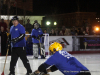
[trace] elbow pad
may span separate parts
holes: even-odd
[[[46,64],[47,63],[44,63],[40,65],[38,69],[41,73],[42,72],[46,70],[50,65]]]
[[[20,40],[22,40],[25,36],[25,34],[21,34],[19,37],[15,38],[12,39],[11,42],[15,43],[19,41]]]

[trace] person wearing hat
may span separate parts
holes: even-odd
[[[53,72],[57,70],[59,70],[65,75],[91,75],[88,69],[83,65],[73,56],[67,52],[63,50],[63,48],[61,44],[57,42],[52,43],[49,47],[49,51],[54,55],[50,55],[52,56],[50,57],[42,64],[38,67],[38,70],[37,70],[30,75],[44,75],[48,73],[49,72]]]
[[[26,51],[25,46],[26,48],[25,34],[25,29],[19,22],[19,18],[16,16],[15,15],[12,19],[13,24],[10,29],[11,41],[12,51],[11,56],[10,67],[10,71],[9,75],[15,75],[15,68],[18,58],[19,58],[19,56],[22,61],[24,65],[24,66],[27,70],[27,71],[26,75],[31,75],[29,74],[33,72],[32,71],[28,60],[26,56]]]

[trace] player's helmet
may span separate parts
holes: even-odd
[[[38,29],[39,27],[39,23],[35,23],[34,26],[35,29]]]
[[[20,19],[16,16],[15,15],[12,19],[12,21],[14,20],[18,20]]]
[[[58,51],[62,50],[62,48],[63,48],[61,44],[57,42],[52,43],[49,47],[49,49],[52,53],[54,50],[55,48],[57,52]]]

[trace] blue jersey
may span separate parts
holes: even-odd
[[[25,34],[25,29],[20,23],[16,26],[13,25],[13,27],[12,25],[10,29],[11,39],[18,37],[22,34]],[[13,43],[12,42],[12,47],[25,47],[26,45],[25,36],[23,39],[18,41],[19,42]]]
[[[73,56],[67,52],[62,50],[63,51],[58,51],[52,55],[49,59],[47,59],[46,63],[45,61],[46,64],[52,66],[50,65],[54,65],[65,75],[75,75],[80,71],[85,70],[89,70],[84,66]]]
[[[31,37],[32,36],[38,37],[38,35],[42,35],[43,33],[41,29],[42,28],[37,28],[39,29],[33,29],[31,33]],[[34,43],[38,43],[40,42],[36,39],[32,38],[32,42]],[[40,40],[41,42],[41,37]]]

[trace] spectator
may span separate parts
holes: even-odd
[[[46,29],[42,32],[45,34],[47,33]]]
[[[7,25],[4,21],[4,19],[1,19],[0,25],[0,29],[2,25],[4,27],[4,31],[8,31],[5,29],[7,29]]]
[[[28,31],[30,34],[32,30],[32,25],[30,23],[30,18],[29,20],[28,18],[27,23],[25,27],[26,31]]]
[[[57,36],[59,35],[59,31],[57,27],[55,30],[56,37]]]
[[[87,25],[85,31],[88,36],[89,34],[89,27]]]
[[[84,32],[83,27],[81,27],[80,29],[79,27],[79,31],[78,35],[84,35],[83,30]]]
[[[50,28],[47,28],[47,32],[49,35],[50,32]]]
[[[72,36],[73,35],[77,35],[77,31],[75,26],[74,25],[71,31]]]
[[[1,55],[4,56],[6,55],[7,50],[6,46],[7,46],[6,42],[7,44],[7,35],[5,31],[4,32],[4,28],[5,27],[1,26],[0,37],[1,35]]]
[[[13,25],[12,20],[11,21],[10,19],[9,28]]]
[[[64,35],[64,36],[71,35],[70,29],[66,28]]]
[[[87,35],[84,29],[83,34],[83,35]]]
[[[63,34],[62,30],[60,30],[59,35],[59,36],[63,36]]]
[[[63,35],[64,35],[66,28],[65,26],[62,26],[62,31]]]
[[[56,36],[54,29],[52,29],[49,35],[52,36]]]

